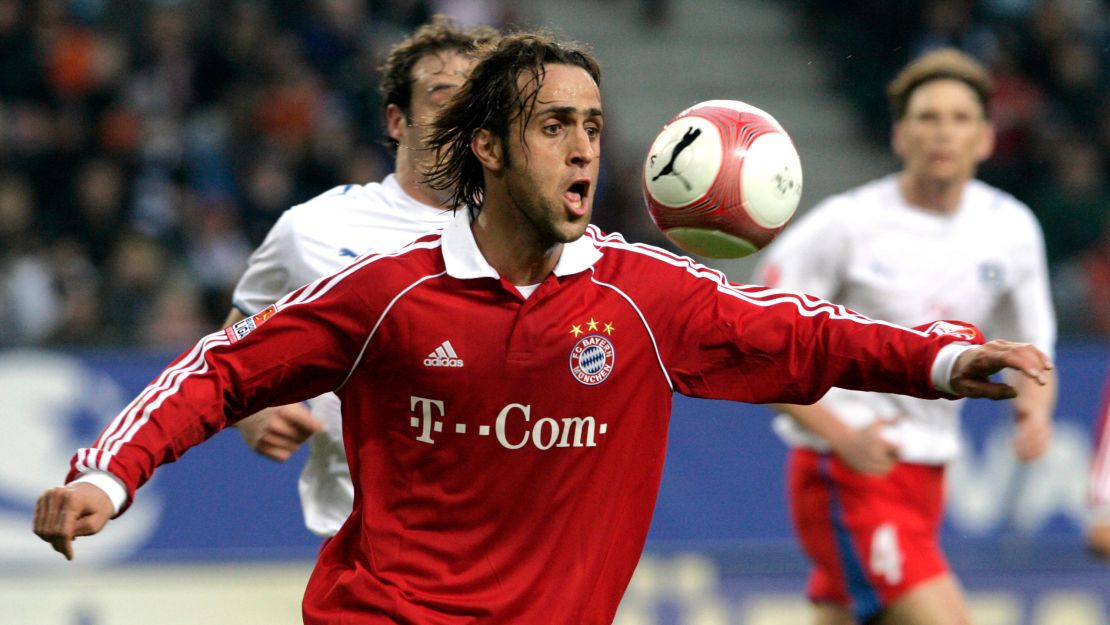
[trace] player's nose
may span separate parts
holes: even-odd
[[[581,166],[591,163],[597,156],[597,146],[590,131],[584,128],[578,128],[573,132],[568,158],[570,163]]]

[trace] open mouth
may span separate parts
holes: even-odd
[[[564,194],[564,196],[573,207],[580,208],[588,195],[590,188],[590,179],[580,179],[573,182]]]

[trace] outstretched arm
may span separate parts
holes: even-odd
[[[1018,428],[1015,449],[1020,459],[1027,461],[1037,458],[1046,450],[1051,434],[1051,415],[1055,400],[1056,377],[1049,359],[1037,349],[1029,345],[1002,341],[994,341],[977,347],[968,348],[957,356],[953,364],[948,389],[955,394],[996,399],[1015,397],[1015,412]],[[788,415],[808,430],[828,443],[832,451],[851,468],[860,473],[881,475],[890,471],[898,457],[898,447],[882,437],[883,421],[877,421],[862,429],[856,429],[848,425],[820,402],[810,405],[776,404],[774,408]],[[1014,369],[1010,384],[991,382],[989,376],[1004,369]]]
[[[253,450],[263,456],[279,462],[285,462],[313,434],[324,429],[324,423],[310,412],[304,405],[300,403],[265,409],[241,420],[234,426],[239,430],[245,443]],[[236,308],[232,308],[222,326],[226,327],[245,319],[243,313]]]
[[[308,285],[290,295],[265,315],[255,315],[252,323],[207,336],[173,362],[112,421],[90,447],[79,449],[72,459],[66,487],[47,490],[39,499],[34,531],[68,559],[73,557],[73,538],[98,532],[110,517],[124,512],[136,490],[151,477],[157,466],[171,462],[243,415],[254,413],[271,403],[282,404],[303,400],[336,388],[350,373],[364,344],[366,302],[360,297],[359,278]]]

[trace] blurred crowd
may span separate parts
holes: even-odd
[[[439,11],[463,22],[500,25],[513,18],[509,8],[491,0],[314,0],[303,2],[280,0],[0,0],[0,344],[129,344],[179,347],[216,328],[230,308],[230,292],[248,257],[281,211],[343,182],[378,180],[391,169],[391,158],[382,144],[382,108],[377,91],[376,66],[395,42]]]
[[[1031,206],[1043,226],[1053,278],[1054,296],[1063,334],[1110,336],[1110,100],[1110,8],[1100,0],[901,0],[897,2],[872,2],[865,0],[804,0],[810,33],[839,53],[839,83],[845,85],[859,116],[861,132],[884,144],[889,140],[889,118],[885,98],[885,83],[901,65],[925,51],[940,46],[955,46],[978,58],[991,70],[996,84],[990,113],[998,134],[995,155],[980,169],[981,178],[1008,191]]]
[[[0,345],[139,345],[177,348],[218,326],[230,307],[230,293],[250,254],[281,211],[340,183],[377,181],[392,168],[385,146],[375,69],[387,48],[434,13],[446,13],[466,24],[521,24],[512,2],[489,0],[0,0]],[[862,132],[885,142],[888,117],[882,97],[884,83],[912,54],[936,45],[958,45],[988,63],[998,79],[993,115],[999,130],[999,150],[982,174],[1032,205],[1046,229],[1064,332],[1110,334],[1110,188],[1106,183],[1110,145],[1110,59],[1106,11],[1101,3],[1082,0],[932,0],[926,1],[802,0],[815,34],[841,50],[843,80],[861,114]],[[638,169],[617,168],[603,188],[635,205],[638,197]],[[631,235],[659,242],[639,221]],[[649,19],[637,27],[658,27]]]

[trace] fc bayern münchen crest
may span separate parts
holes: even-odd
[[[608,378],[613,369],[615,358],[615,350],[609,339],[601,335],[587,335],[578,341],[571,350],[569,363],[571,372],[578,381],[586,385],[593,386],[599,384]]]

